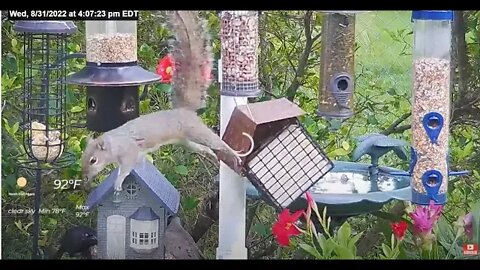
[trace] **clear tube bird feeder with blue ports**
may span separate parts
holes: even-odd
[[[449,151],[450,107],[451,101],[450,82],[451,63],[450,65],[451,50],[453,11],[413,11],[412,18],[414,27],[413,68],[412,111],[412,157],[411,172],[412,204],[427,205],[433,200],[437,204],[445,204],[447,199],[448,176],[464,174],[468,172],[449,172]]]

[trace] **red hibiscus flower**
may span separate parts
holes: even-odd
[[[398,241],[400,241],[404,238],[405,234],[406,231],[408,227],[408,223],[404,221],[400,221],[400,222],[390,224],[393,233]]]
[[[171,83],[174,70],[175,64],[174,60],[171,54],[167,54],[166,56],[160,59],[156,68],[156,72],[161,78],[161,83]]]
[[[289,241],[291,236],[297,236],[301,234],[301,232],[294,223],[305,213],[302,211],[298,211],[290,215],[289,209],[285,209],[279,214],[278,221],[274,224],[272,228],[272,232],[281,246],[289,246]]]

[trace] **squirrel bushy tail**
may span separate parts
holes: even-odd
[[[199,110],[204,107],[204,102],[207,95],[207,90],[211,83],[211,73],[213,58],[210,42],[205,20],[201,18],[198,11],[173,11],[171,14],[170,25],[176,38],[172,51],[172,55],[175,63],[175,71],[173,75],[173,85],[172,102],[174,108],[186,108],[193,111]]]

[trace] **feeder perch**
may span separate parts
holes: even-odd
[[[139,86],[144,84],[145,88],[149,84],[159,81],[160,77],[156,74],[148,71],[138,65],[137,52],[137,21],[86,21],[86,67],[67,78],[67,83],[85,86],[87,94],[87,128],[94,131],[103,132],[113,129],[139,116]]]
[[[343,120],[353,116],[353,108],[354,104],[353,99],[355,74],[354,69],[355,41],[355,16],[354,12],[348,12],[346,13],[329,13],[323,14],[321,53],[320,78],[320,84],[318,94],[319,101],[317,114],[328,119],[339,119]]]
[[[265,195],[267,200],[279,210],[284,208],[300,196],[332,169],[333,165],[323,151],[310,137],[297,118],[304,113],[299,107],[285,98],[239,106],[235,107],[222,139],[234,149],[248,151],[252,146],[250,140],[243,134],[247,134],[253,138],[254,143],[252,153],[242,159],[243,167],[236,172],[245,174],[252,184]],[[233,164],[226,164],[235,171]]]
[[[450,81],[451,65],[450,61],[451,53],[451,24],[453,20],[453,11],[415,11],[411,14],[414,25],[413,68],[412,113],[412,143],[415,163],[411,165],[412,171],[412,202],[416,204],[428,205],[432,199],[436,204],[446,204],[448,181],[448,176],[453,174],[458,175],[458,173],[449,172],[448,163],[448,146],[450,115]]]
[[[24,75],[22,84],[23,88],[22,99],[22,130],[23,144],[27,157],[19,159],[19,168],[26,170],[32,170],[36,171],[34,210],[32,232],[32,256],[35,260],[41,256],[38,247],[40,224],[39,210],[41,203],[42,170],[54,170],[70,166],[74,160],[74,155],[65,151],[65,140],[67,136],[66,105],[66,88],[65,79],[67,72],[66,68],[67,52],[67,41],[69,35],[75,33],[77,29],[74,23],[70,21],[18,21],[14,26],[14,30],[22,35],[24,52]],[[28,172],[21,175],[29,175]]]
[[[258,66],[257,49],[259,44],[258,27],[258,11],[222,11],[221,16],[221,31],[220,35],[222,47],[221,54],[222,61],[221,74],[222,81],[221,88],[221,95],[225,96],[244,97],[257,97],[261,92],[258,81]]]

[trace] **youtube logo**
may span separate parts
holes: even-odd
[[[463,247],[463,254],[466,255],[478,255],[478,244],[464,244]]]

